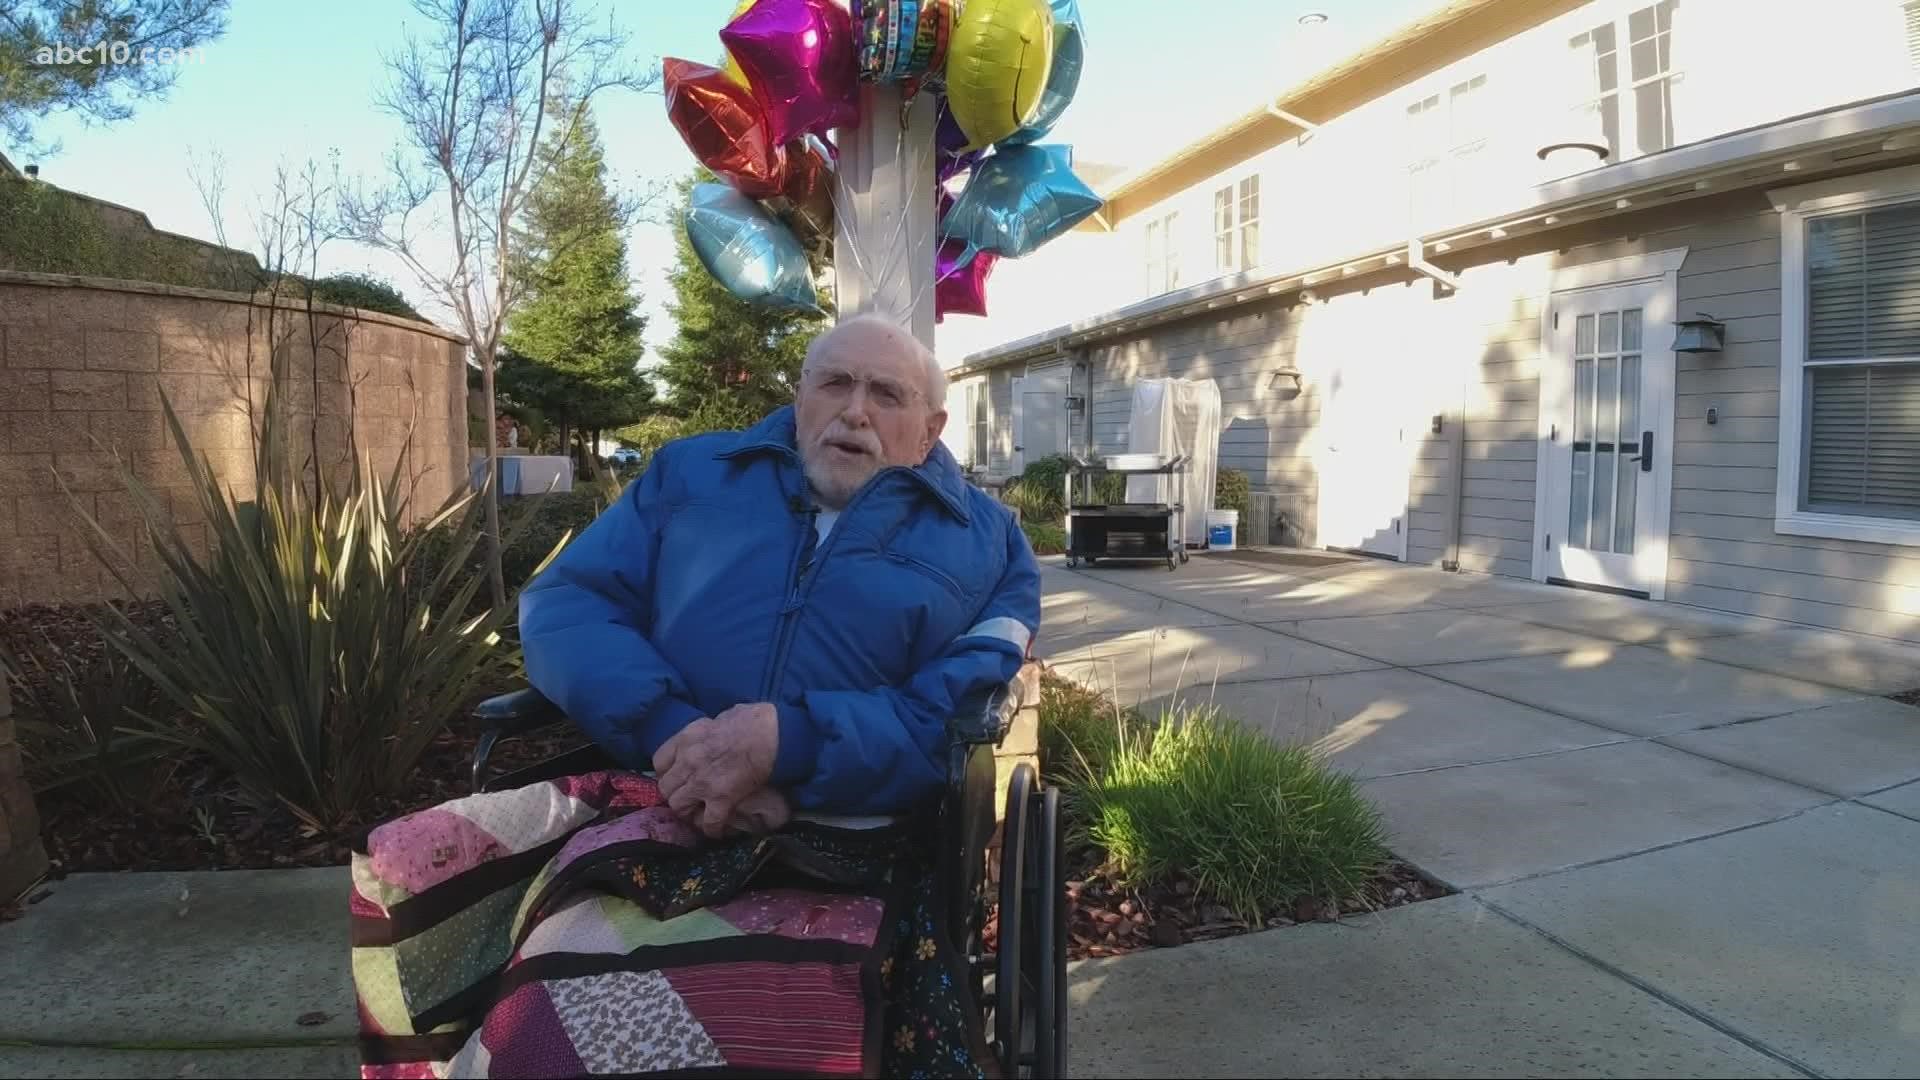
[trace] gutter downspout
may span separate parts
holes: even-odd
[[[1465,446],[1467,399],[1466,383],[1463,378],[1459,385],[1459,400],[1453,413],[1450,436],[1452,471],[1447,518],[1447,545],[1441,567],[1446,572],[1459,572],[1462,541],[1465,471]]]

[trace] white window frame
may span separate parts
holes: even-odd
[[[1421,232],[1454,219],[1461,211],[1461,171],[1470,158],[1491,148],[1496,127],[1486,94],[1492,79],[1484,69],[1469,75],[1451,75],[1425,92],[1414,95],[1403,110],[1410,143],[1405,166],[1408,210],[1413,231]],[[1475,129],[1462,131],[1461,101],[1475,93],[1482,95],[1477,101],[1481,122]],[[1421,206],[1425,205],[1432,220],[1421,217]]]
[[[1856,211],[1884,205],[1920,201],[1920,167],[1908,167],[1871,174],[1841,178],[1767,192],[1780,217],[1781,257],[1780,396],[1775,526],[1777,534],[1819,537],[1920,547],[1920,519],[1887,518],[1802,510],[1799,505],[1803,477],[1802,436],[1806,405],[1807,299],[1806,232],[1808,219],[1830,213]]]
[[[1614,88],[1603,91],[1596,80],[1592,86],[1582,84],[1580,99],[1569,104],[1573,111],[1593,109],[1597,126],[1604,130],[1604,121],[1600,120],[1602,102],[1614,98],[1620,145],[1613,146],[1608,165],[1671,149],[1680,144],[1677,118],[1668,118],[1672,128],[1666,145],[1649,150],[1639,147],[1638,89],[1662,82],[1667,84],[1666,99],[1672,103],[1675,84],[1684,82],[1685,71],[1675,66],[1636,80],[1632,72],[1631,16],[1642,10],[1657,8],[1663,0],[1618,0],[1581,11],[1563,46],[1571,57],[1576,57],[1590,69],[1594,63],[1591,43],[1575,48],[1571,41],[1609,23],[1614,28],[1614,49],[1610,61],[1614,69]],[[1674,64],[1673,27],[1667,30],[1669,65]],[[1656,39],[1659,34],[1656,13]]]
[[[1247,272],[1258,266],[1258,260],[1248,258],[1246,239],[1248,227],[1258,228],[1261,215],[1257,212],[1251,217],[1246,216],[1246,186],[1251,183],[1253,196],[1256,201],[1260,198],[1260,172],[1252,171],[1238,176],[1214,188],[1211,212],[1215,276]],[[1219,213],[1221,195],[1226,195],[1228,213],[1224,228]],[[1221,242],[1224,238],[1231,254],[1225,262],[1220,259]]]
[[[1181,246],[1175,234],[1180,214],[1179,209],[1170,209],[1148,220],[1143,227],[1148,297],[1160,296],[1180,288]],[[1154,239],[1157,234],[1159,246],[1157,259]]]

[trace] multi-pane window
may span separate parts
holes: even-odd
[[[1624,19],[1605,22],[1570,38],[1569,49],[1582,69],[1575,111],[1589,116],[1611,149],[1611,161],[1664,150],[1675,144],[1673,85],[1679,74],[1672,65],[1672,23],[1677,0],[1663,1],[1630,11]]]
[[[1177,229],[1179,215],[1177,211],[1147,222],[1145,228],[1147,294],[1153,296],[1179,288],[1180,274]]]
[[[1259,176],[1255,174],[1217,189],[1214,198],[1215,269],[1221,274],[1248,271],[1259,264]]]
[[[1488,109],[1487,78],[1484,74],[1452,85],[1443,93],[1436,92],[1410,104],[1406,109],[1410,155],[1408,159],[1410,211],[1416,226],[1435,225],[1468,206],[1489,181],[1486,171],[1491,125]]]
[[[1806,328],[1800,510],[1872,517],[1920,518],[1920,203],[1907,203],[1814,218],[1806,221]]]

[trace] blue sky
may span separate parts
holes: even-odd
[[[329,0],[325,3],[234,0],[227,35],[207,47],[203,62],[184,67],[169,98],[141,106],[130,120],[102,128],[59,117],[41,126],[40,136],[61,141],[61,152],[38,159],[44,179],[145,211],[160,228],[212,239],[216,233],[189,170],[217,153],[224,162],[227,241],[257,252],[253,221],[281,162],[295,169],[337,150],[345,172],[376,178],[400,131],[373,103],[387,76],[381,54],[398,49],[414,12],[400,0]],[[1080,0],[1090,53],[1080,92],[1053,139],[1072,144],[1079,160],[1140,164],[1182,144],[1428,7],[1429,0]],[[655,93],[601,98],[595,107],[614,185],[631,190],[681,175],[693,164]],[[734,7],[732,0],[625,0],[610,9],[630,34],[633,58],[644,65],[670,55],[711,62],[719,54],[718,30]],[[629,265],[649,323],[648,353],[671,336],[671,323],[661,308],[672,250],[668,221],[636,227],[630,239]],[[367,271],[389,279],[419,304],[424,291],[404,267],[377,252],[336,244],[323,256],[322,271]],[[1328,22],[1308,29],[1297,20],[1307,10],[1327,13]]]

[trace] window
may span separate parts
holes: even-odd
[[[1603,23],[1569,39],[1569,48],[1579,66],[1574,110],[1596,118],[1592,122],[1611,149],[1611,162],[1670,148],[1675,143],[1672,87],[1679,75],[1672,67],[1672,21],[1680,0],[1662,0],[1657,4],[1632,10],[1624,19]],[[1627,70],[1620,70],[1623,51]]]
[[[1780,532],[1920,545],[1920,169],[1881,175],[1885,183],[1863,190],[1845,191],[1860,180],[1831,181],[1774,195],[1782,210],[1783,277],[1780,476],[1775,525]]]
[[[1487,114],[1486,75],[1479,75],[1451,86],[1445,94],[1435,93],[1408,105],[1409,177],[1410,212],[1416,228],[1439,224],[1457,213],[1480,192],[1489,190],[1485,170],[1491,123]]]
[[[1214,220],[1216,271],[1223,274],[1247,271],[1258,265],[1259,193],[1259,175],[1251,175],[1215,191]]]
[[[1155,295],[1176,290],[1180,283],[1179,248],[1176,231],[1179,216],[1177,211],[1169,213],[1158,219],[1147,222],[1145,227],[1147,282],[1147,295]]]
[[[989,414],[989,394],[987,385],[983,382],[976,382],[968,387],[968,397],[970,405],[971,439],[971,451],[970,464],[984,469],[989,463],[991,425]]]

